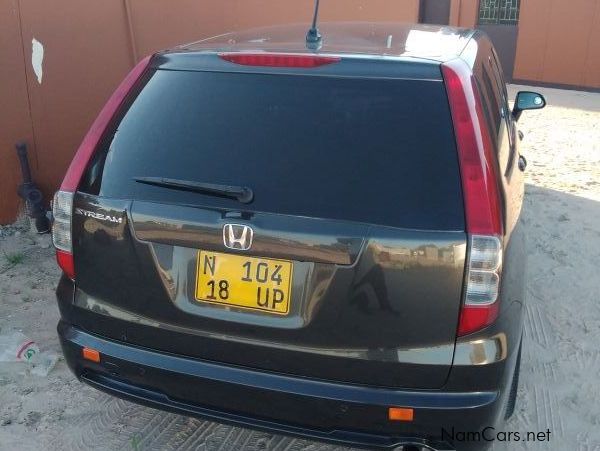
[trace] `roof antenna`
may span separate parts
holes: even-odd
[[[308,31],[306,37],[306,45],[307,49],[311,50],[316,51],[320,49],[322,45],[322,37],[317,27],[317,23],[319,8],[319,0],[315,0],[315,7],[313,19],[311,28]]]

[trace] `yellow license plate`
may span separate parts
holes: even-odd
[[[292,276],[292,262],[283,260],[250,257],[207,251],[198,251],[197,274],[195,296],[197,301],[206,302],[264,311],[276,314],[284,315],[289,312]]]

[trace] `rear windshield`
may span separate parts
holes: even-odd
[[[464,221],[458,164],[449,109],[444,86],[440,81],[376,79],[332,77],[173,71],[158,71],[154,73],[100,148],[97,163],[89,170],[82,190],[109,197],[187,204],[232,210],[255,211],[355,221],[411,228],[464,230]],[[235,200],[137,183],[135,177],[161,177],[200,182],[247,186],[254,191],[254,202],[244,205]]]

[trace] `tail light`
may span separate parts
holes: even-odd
[[[498,313],[498,296],[501,274],[503,225],[500,194],[497,183],[497,172],[492,141],[484,119],[481,100],[476,82],[467,64],[460,58],[442,64],[442,71],[446,86],[455,131],[465,207],[466,225],[469,236],[469,255],[467,265],[467,279],[464,300],[459,320],[458,335],[462,336],[484,328],[496,320]]]
[[[106,103],[84,138],[75,155],[69,167],[63,180],[59,191],[55,194],[53,202],[53,211],[54,221],[52,233],[56,254],[57,262],[66,275],[73,280],[75,279],[75,268],[73,256],[72,233],[73,200],[74,194],[104,132],[123,103],[127,95],[148,67],[150,57],[146,57],[138,63],[121,83]]]
[[[52,237],[54,246],[56,250],[56,256],[58,265],[69,278],[74,280],[75,276],[74,265],[72,251],[72,239],[71,228],[73,209],[73,193],[65,191],[56,191],[53,201],[53,216],[54,220],[52,228]]]
[[[255,66],[278,67],[305,68],[312,68],[334,63],[340,61],[340,57],[315,55],[293,54],[248,53],[220,53],[219,57],[227,61],[240,65]]]

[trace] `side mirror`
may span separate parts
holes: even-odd
[[[541,109],[546,106],[546,101],[543,95],[535,92],[525,91],[521,91],[517,94],[512,114],[515,120],[518,120],[523,110],[528,110]]]

